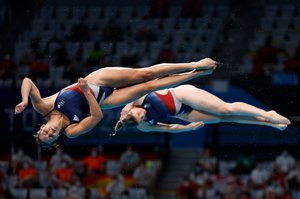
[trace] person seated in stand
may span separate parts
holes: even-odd
[[[22,148],[18,148],[17,152],[12,154],[11,161],[12,172],[15,173],[17,173],[20,168],[22,168],[24,163],[34,164],[32,163],[34,163],[32,158],[26,154],[25,154],[23,149]]]
[[[121,168],[122,172],[126,174],[130,174],[131,175],[140,162],[140,156],[138,152],[134,150],[133,149],[131,145],[127,146],[126,151],[121,154],[120,160]]]
[[[27,162],[24,162],[22,168],[19,169],[18,174],[19,182],[19,187],[28,188],[37,187],[39,183],[38,178],[38,174],[37,170],[34,166],[34,164],[31,164]]]
[[[52,172],[50,178],[52,183],[54,187],[61,188],[69,188],[75,181],[76,177],[74,173],[73,167],[69,165],[65,162],[64,161],[61,165]]]
[[[107,159],[106,158],[102,152],[97,150],[96,148],[92,148],[91,152],[88,156],[84,157],[83,162],[86,171],[86,175],[97,174],[104,174],[105,172],[105,167]]]
[[[136,187],[144,188],[149,191],[151,190],[152,192],[153,188],[152,186],[154,185],[155,175],[153,175],[154,173],[152,172],[146,167],[145,162],[141,161],[140,161],[139,165],[135,168],[132,176],[133,176],[134,183]]]
[[[74,163],[74,161],[72,157],[68,154],[62,151],[62,149],[58,148],[56,149],[56,153],[51,156],[49,163],[49,169],[50,167],[52,171],[54,171],[58,168],[62,166],[62,165],[66,163],[68,165],[73,165]]]

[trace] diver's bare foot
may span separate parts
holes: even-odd
[[[201,60],[200,61],[194,62],[194,68],[192,68],[198,70],[196,71],[201,70],[199,71],[204,70],[212,70],[212,71],[216,69],[216,61],[215,61],[210,58],[205,58]]]
[[[278,129],[282,131],[286,129],[288,125],[286,124],[276,124],[272,125],[273,127]]]
[[[290,120],[283,116],[279,114],[275,111],[268,111],[270,119],[270,123],[271,122],[275,124],[282,124],[289,125],[291,123]]]

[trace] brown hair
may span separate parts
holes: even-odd
[[[42,150],[51,150],[53,148],[57,149],[60,148],[59,139],[52,141],[54,142],[48,143],[47,143],[41,140],[39,137],[40,130],[34,135],[33,136],[38,146],[40,146]],[[61,137],[60,135],[59,138]]]
[[[136,127],[138,124],[137,120],[134,118],[132,114],[128,113],[124,119],[120,120],[118,120],[114,128],[114,133],[110,135],[112,136],[116,135],[118,131],[122,129],[124,127]]]

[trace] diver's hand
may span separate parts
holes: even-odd
[[[128,103],[125,107],[124,106],[120,113],[120,120],[121,120],[125,119],[128,114],[128,112],[132,109],[134,105],[133,106],[133,102],[130,103]]]
[[[192,122],[185,126],[186,130],[196,130],[204,126],[204,123],[200,121],[201,122]]]
[[[15,108],[15,112],[13,113],[18,114],[24,111],[28,104],[28,102],[24,101],[22,101],[22,102],[16,105]]]
[[[81,88],[84,93],[90,92],[89,91],[89,87],[86,79],[82,78],[79,78],[78,80],[78,84],[80,88]]]
[[[123,120],[127,117],[128,111],[126,111],[122,110],[120,113],[120,118],[118,119]]]

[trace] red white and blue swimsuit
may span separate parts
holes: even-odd
[[[176,97],[173,90],[169,88],[167,94],[163,94],[163,95],[156,92],[152,92],[146,95],[144,100],[141,106],[146,110],[146,114],[145,121],[146,121],[151,124],[154,125],[158,122],[169,117],[175,116],[181,114],[191,112],[193,109],[189,106],[181,103]]]
[[[64,114],[69,119],[70,123],[71,124],[75,123],[79,123],[79,122],[90,114],[88,101],[86,99],[83,92],[80,88],[78,84],[76,84],[78,83],[71,85],[60,91],[55,101],[53,109],[48,113],[44,116],[44,117],[48,115],[54,110],[56,110]],[[89,83],[89,88],[92,94],[96,99],[99,104],[101,104],[105,98],[106,98],[113,92],[113,88],[107,87],[98,86]]]

